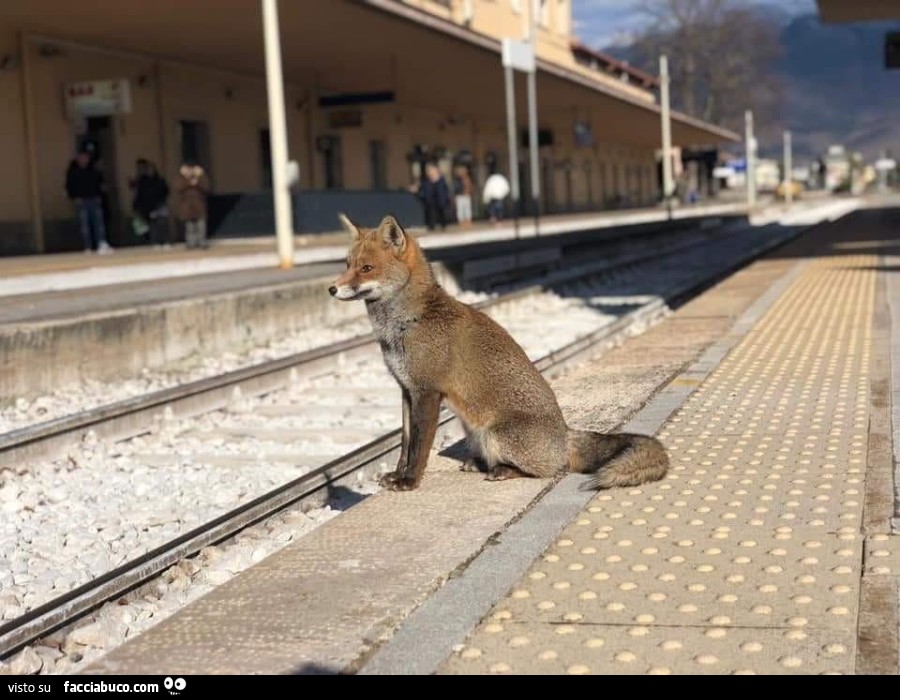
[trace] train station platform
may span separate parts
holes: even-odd
[[[106,256],[73,253],[0,258],[0,298],[90,288],[196,277],[224,273],[249,273],[255,285],[264,279],[280,280],[294,273],[279,270],[274,236],[249,238],[211,239],[211,248],[204,250],[187,250],[180,244],[167,251],[148,246],[122,248]],[[669,219],[669,213],[659,207],[653,208],[543,217],[537,227],[539,235],[548,236],[579,231],[605,229],[663,222]],[[452,225],[446,231],[432,233],[413,229],[427,250],[535,236],[534,221],[522,219],[518,229],[508,220],[496,226],[481,221],[468,230]],[[336,232],[296,237],[294,263],[300,267],[343,260],[346,252],[346,233]],[[738,215],[746,211],[745,203],[720,203],[677,207],[671,214],[674,220],[723,215]],[[379,222],[360,222],[374,227]]]
[[[595,674],[897,674],[899,545],[894,531],[897,404],[900,396],[900,282],[893,280],[900,265],[900,209],[877,205],[816,228],[758,260],[684,305],[661,323],[552,382],[570,425],[597,430],[625,429],[659,436],[669,451],[672,470],[661,482],[597,493],[580,490],[584,478],[573,474],[551,485],[530,478],[497,483],[457,471],[458,462],[434,453],[422,487],[413,493],[378,493],[95,663],[87,673],[136,673]]]
[[[114,380],[192,357],[221,351],[252,338],[257,344],[297,329],[323,324],[332,326],[362,312],[354,306],[328,303],[326,280],[342,270],[347,248],[346,232],[310,237],[296,248],[296,266],[289,270],[277,269],[273,240],[230,241],[218,243],[206,251],[126,249],[107,256],[77,254],[0,259],[0,392],[7,396],[28,397],[57,390],[74,382]],[[628,246],[648,246],[650,238],[717,226],[747,223],[740,204],[676,208],[671,221],[661,209],[546,218],[537,237],[533,224],[522,222],[518,233],[508,225],[424,234],[421,239],[443,284],[474,289],[487,278],[528,274],[563,263],[563,258],[577,246],[582,260],[587,249],[603,247],[608,252]],[[795,208],[800,212],[847,205],[839,200],[831,203],[809,202]],[[785,216],[779,207],[762,213],[762,217]]]
[[[895,235],[879,211],[850,216],[819,239],[733,328],[631,423],[633,429],[654,431],[657,419],[668,414],[658,433],[670,452],[673,470],[663,483],[595,495],[492,609],[455,655],[440,665],[440,672],[612,674],[809,673],[897,672],[896,538],[892,529],[894,501],[890,443],[890,384],[891,350],[887,276],[894,276],[882,259]]]

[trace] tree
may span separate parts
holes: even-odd
[[[637,39],[632,49],[632,62],[656,74],[659,54],[665,53],[669,57],[672,79],[673,107],[693,116],[737,130],[742,129],[745,109],[754,109],[759,124],[777,128],[781,115],[781,87],[774,68],[781,54],[780,28],[775,18],[758,6],[739,0],[637,0],[639,9],[649,20],[647,29]]]

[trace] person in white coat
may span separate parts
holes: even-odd
[[[497,224],[502,220],[504,212],[504,201],[509,195],[511,190],[509,182],[505,176],[498,172],[489,176],[486,181],[483,190],[483,200],[487,207],[489,217],[492,223]]]

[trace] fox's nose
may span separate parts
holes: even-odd
[[[336,295],[338,290],[336,286],[331,286],[328,290],[331,296],[335,296]]]

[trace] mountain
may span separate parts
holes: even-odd
[[[843,25],[824,25],[815,15],[794,18],[782,31],[781,38],[784,54],[778,68],[785,86],[785,112],[799,148],[805,154],[820,153],[831,143],[843,143],[848,149],[861,152],[869,159],[876,157],[886,148],[900,154],[900,71],[887,71],[883,65],[885,33],[896,27],[887,23],[867,23]]]
[[[830,144],[844,144],[849,150],[861,151],[869,161],[888,149],[900,156],[900,71],[887,71],[883,66],[884,36],[887,31],[896,30],[896,23],[864,23],[840,25],[825,25],[813,14],[794,16],[778,7],[770,6],[762,10],[771,13],[780,28],[782,55],[775,68],[783,89],[782,113],[785,125],[793,131],[796,158],[810,158],[823,153]],[[633,45],[617,45],[605,49],[608,53],[639,65],[644,61]],[[769,129],[761,148],[765,155],[780,155],[779,128]]]

